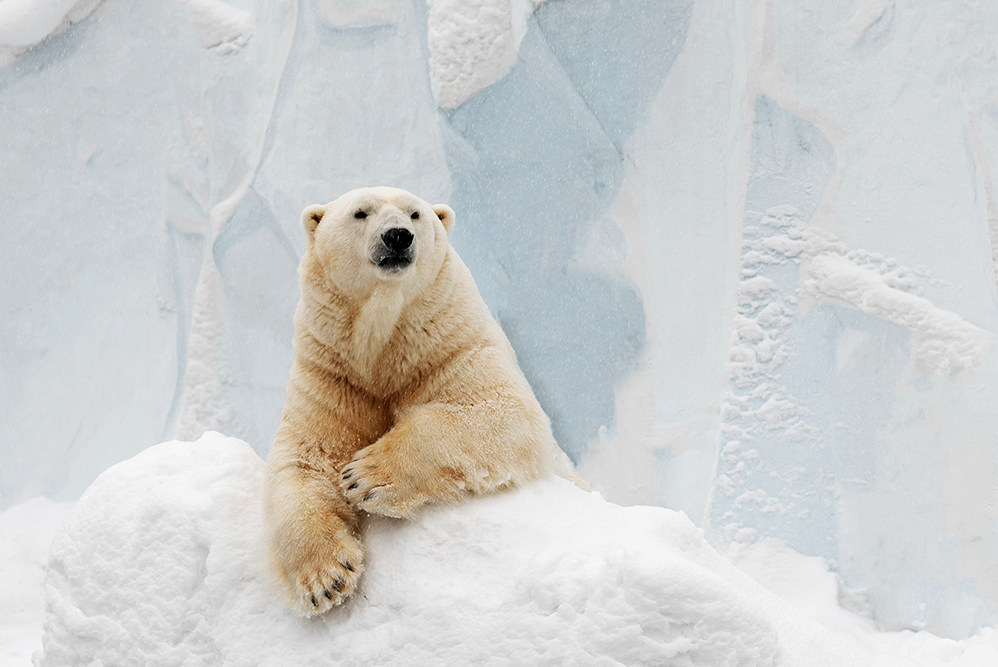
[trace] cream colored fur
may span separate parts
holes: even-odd
[[[455,212],[445,205],[432,206],[405,191],[391,188],[367,188],[348,193],[328,205],[307,207],[301,218],[309,240],[299,270],[302,297],[295,313],[295,352],[280,426],[269,457],[265,496],[268,547],[273,569],[293,608],[305,617],[322,613],[354,593],[363,568],[364,550],[358,535],[363,512],[410,519],[426,503],[450,502],[471,494],[486,494],[554,473],[585,486],[552,437],[550,425],[517,364],[513,350],[481,298],[469,272],[448,242]],[[415,261],[401,272],[381,270],[371,259],[383,231],[400,226],[414,234]]]

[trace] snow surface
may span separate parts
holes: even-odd
[[[283,609],[261,570],[259,488],[265,465],[246,443],[210,432],[195,443],[169,442],[149,449],[103,473],[78,502],[53,543],[46,594],[48,608],[41,665],[132,664],[139,655],[145,664],[324,664],[332,654],[348,665],[486,664],[767,665],[847,665],[847,655],[813,623],[795,621],[793,613],[718,555],[684,514],[658,508],[620,508],[559,479],[538,482],[519,491],[429,510],[413,523],[372,517],[364,528],[369,555],[359,592],[349,603],[318,619],[304,621]]]
[[[264,454],[278,424],[291,350],[302,207],[375,182],[401,186],[459,211],[453,241],[510,338],[562,444],[609,500],[683,509],[697,525],[780,537],[799,551],[827,558],[851,587],[864,587],[879,622],[960,637],[998,622],[998,504],[998,356],[992,348],[998,329],[998,211],[993,180],[998,157],[998,3],[859,0],[574,0],[536,5],[529,0],[308,0],[145,0],[75,3],[52,1],[0,0],[0,30],[25,46],[0,45],[0,382],[0,508],[37,496],[74,500],[103,469],[167,438],[194,439],[208,427],[238,435]]]
[[[880,632],[870,616],[862,591],[851,591],[843,586],[842,579],[830,571],[824,558],[805,556],[789,548],[781,541],[768,538],[750,544],[730,543],[724,554],[741,570],[802,613],[820,623],[847,647],[863,656],[863,663],[869,667],[986,667],[998,664],[998,630],[986,627],[973,637],[960,641],[940,637],[925,631]]]
[[[803,556],[776,540],[727,544],[727,559],[719,555],[682,513],[651,507],[622,508],[555,478],[514,491],[429,510],[413,523],[372,517],[364,530],[370,555],[358,597],[319,619],[298,619],[282,608],[259,566],[260,514],[258,492],[264,464],[244,442],[208,432],[197,443],[171,441],[150,449],[104,473],[73,507],[37,498],[0,514],[0,667],[27,667],[31,651],[41,645],[43,558],[54,533],[48,572],[44,651],[35,652],[35,665],[259,665],[345,664],[362,665],[767,665],[902,667],[992,667],[998,659],[998,633],[991,629],[959,642],[920,632],[882,633],[860,609],[862,595],[844,589],[823,559]]]
[[[32,653],[40,647],[41,628],[44,617],[44,596],[45,568],[52,539],[71,507],[71,503],[56,503],[43,498],[35,498],[0,513],[0,667],[16,667],[29,665]]]

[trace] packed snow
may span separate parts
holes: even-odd
[[[211,432],[194,443],[174,441],[155,446],[103,473],[73,507],[36,498],[0,515],[0,667],[25,667],[33,649],[35,665],[295,665],[324,664],[375,665],[766,665],[906,667],[992,667],[998,660],[998,633],[990,629],[960,643],[923,632],[879,632],[861,609],[862,595],[845,590],[823,559],[804,557],[774,540],[727,544],[728,560],[713,549],[684,514],[660,508],[617,506],[559,479],[543,480],[511,492],[430,509],[412,522],[370,517],[365,525],[368,563],[358,595],[341,607],[317,619],[300,619],[283,608],[261,568],[259,487],[265,465],[246,443]],[[54,532],[44,596],[48,612],[41,638],[43,555]]]
[[[53,537],[69,511],[72,503],[58,503],[42,498],[35,498],[0,513],[0,667],[21,667],[31,664],[31,654],[40,647],[40,636],[45,607],[43,594],[47,557]]]

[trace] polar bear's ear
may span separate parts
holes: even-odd
[[[453,226],[455,217],[455,213],[449,206],[442,204],[432,205],[432,209],[437,216],[441,221],[448,234],[451,233]]]
[[[322,205],[311,205],[303,210],[301,218],[302,225],[310,241],[313,238],[315,230],[321,221],[326,211],[326,207]]]

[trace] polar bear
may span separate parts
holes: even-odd
[[[448,205],[431,205],[404,190],[380,187],[355,190],[326,205],[309,206],[301,216],[308,243],[299,268],[301,298],[295,313],[294,357],[280,426],[269,456],[264,496],[267,543],[272,570],[291,607],[303,616],[317,616],[353,594],[363,569],[364,552],[359,531],[363,512],[410,519],[425,504],[453,501],[467,495],[486,494],[554,473],[586,487],[553,438],[550,423],[519,368],[511,345],[483,302],[469,271],[448,242],[456,214]]]

